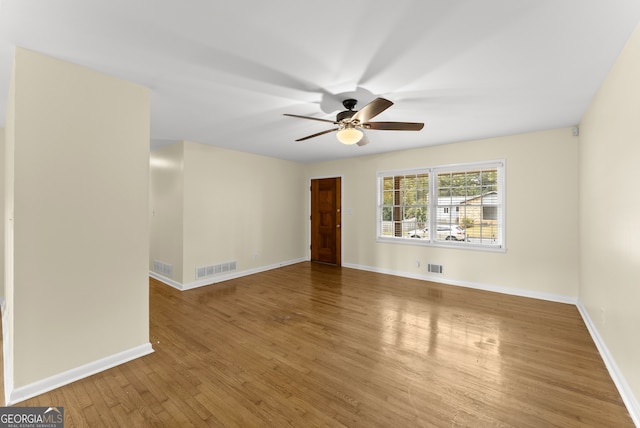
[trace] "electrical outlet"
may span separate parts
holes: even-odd
[[[601,320],[602,324],[604,324],[606,323],[605,314],[605,309],[606,308],[602,307],[600,309]]]
[[[421,264],[419,259],[416,259],[415,264],[416,267],[419,268]]]

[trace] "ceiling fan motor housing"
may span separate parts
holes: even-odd
[[[336,122],[340,122],[346,119],[349,119],[357,112],[352,110],[346,110],[348,111],[343,111],[337,114],[336,118]]]
[[[354,99],[345,99],[343,102],[343,106],[348,110],[344,111],[343,111],[337,114],[336,118],[336,122],[340,122],[346,119],[349,119],[357,112],[352,109],[356,106],[358,100]]]

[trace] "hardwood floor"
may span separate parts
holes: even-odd
[[[634,426],[575,306],[498,294],[319,264],[302,263],[182,293],[150,279],[150,338],[154,353],[18,404],[29,406],[65,406],[66,427],[214,426],[219,427],[344,427],[500,427],[630,427]]]

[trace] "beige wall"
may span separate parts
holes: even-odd
[[[570,128],[536,133],[455,144],[314,164],[307,168],[307,177],[339,175],[343,177],[343,264],[415,276],[426,276],[426,263],[442,264],[444,273],[432,278],[454,283],[507,289],[526,294],[530,292],[538,296],[550,295],[576,297],[578,288],[578,252],[577,191],[578,187],[577,138],[573,137]],[[381,171],[453,164],[489,160],[506,160],[506,253],[501,253],[395,244],[376,242],[376,205],[377,201],[376,172]],[[416,260],[420,260],[421,266],[416,268]]]
[[[305,210],[301,202],[304,198],[306,188],[301,164],[185,141],[153,152],[151,157],[152,195],[152,236],[150,268],[152,268],[154,257],[174,265],[174,285],[189,287],[196,281],[195,270],[199,267],[236,261],[238,273],[248,273],[305,258]],[[169,170],[162,171],[163,165],[171,165]],[[213,283],[216,279],[216,275],[209,278]]]
[[[151,153],[150,162],[150,250],[149,271],[153,270],[153,264],[155,260],[172,266],[172,276],[163,271],[164,277],[183,283],[183,225],[184,205],[183,201],[184,171],[183,161],[184,155],[184,143],[179,143],[155,150]]]
[[[4,225],[4,195],[5,193],[4,186],[5,178],[4,180],[5,147],[5,129],[0,128],[0,224]],[[4,301],[4,285],[5,281],[4,274],[4,254],[5,250],[4,245],[0,245],[0,301]],[[4,243],[5,234],[4,227],[0,227],[0,243]]]
[[[640,324],[640,199],[638,198],[640,182],[640,79],[640,26],[635,31],[580,123],[580,232],[581,252],[579,297],[633,392],[637,401],[640,397],[640,337],[638,331]]]
[[[4,180],[4,215],[3,232],[5,236],[4,245],[4,291],[3,295],[5,305],[2,315],[3,349],[3,362],[4,370],[3,374],[4,388],[4,404],[8,403],[13,387],[14,332],[14,321],[13,310],[14,304],[13,281],[13,271],[10,267],[13,263],[13,223],[9,220],[13,218],[14,194],[14,165],[13,160],[14,156],[15,136],[14,128],[15,118],[15,83],[13,77],[10,82],[4,131],[5,144],[3,148],[4,162],[3,176]],[[15,64],[12,64],[12,75],[15,76]]]
[[[13,372],[14,350],[14,303],[13,248],[13,235],[14,189],[14,175],[15,122],[15,61],[12,67],[12,78],[10,83],[5,122],[5,144],[3,149],[4,161],[4,231],[5,236],[4,247],[4,298],[5,304],[2,323],[3,339],[3,359],[4,371],[3,375],[4,387],[4,404],[8,404],[10,395],[13,389],[14,379]]]
[[[12,348],[9,353],[14,388],[19,388],[106,357],[149,343],[148,318],[148,238],[149,93],[147,89],[77,66],[17,47],[14,62],[13,89],[9,102],[11,134],[7,137],[8,196],[13,207],[13,216],[8,223],[13,225],[7,257],[7,277],[12,281],[6,286],[14,293],[8,300]]]

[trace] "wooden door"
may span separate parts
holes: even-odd
[[[313,179],[311,182],[311,260],[318,262],[341,265],[341,178],[335,178]]]

